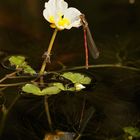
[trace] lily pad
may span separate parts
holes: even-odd
[[[75,85],[75,83],[86,84],[90,84],[91,80],[91,78],[82,74],[78,73],[68,72],[65,73],[61,75],[67,79],[71,80],[73,84],[74,83]]]

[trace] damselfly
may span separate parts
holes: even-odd
[[[88,61],[89,57],[88,59],[89,55],[88,57],[88,51],[89,51],[94,59],[97,59],[99,56],[99,52],[93,39],[89,28],[88,23],[85,18],[85,16],[86,15],[82,14],[80,16],[82,27],[83,25],[84,37],[84,45],[85,49],[86,63],[86,67],[88,70]]]

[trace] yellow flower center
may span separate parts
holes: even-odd
[[[58,22],[58,25],[61,26],[66,26],[70,25],[70,20],[66,18],[61,17]]]
[[[70,20],[68,18],[64,18],[62,14],[61,13],[61,12],[56,13],[58,14],[59,19],[57,25],[58,23],[58,26],[65,27],[66,26],[70,25]],[[55,19],[54,16],[50,16],[49,19],[50,24],[51,23],[50,27],[51,25],[51,28],[56,28],[57,27],[59,30],[59,27],[58,28],[55,23]]]
[[[54,16],[51,16],[49,17],[50,23],[54,23]]]

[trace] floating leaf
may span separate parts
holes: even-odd
[[[22,87],[22,91],[26,92],[27,93],[31,93],[35,95],[40,95],[41,94],[41,90],[39,89],[40,88],[35,85],[31,84],[26,84],[26,85]]]
[[[137,138],[140,137],[140,130],[138,128],[134,127],[130,127],[132,126],[128,127],[124,127],[123,129],[125,133],[127,133],[132,136]]]
[[[58,87],[54,86],[45,88],[41,91],[41,95],[52,95],[57,94],[61,91]]]
[[[67,73],[62,74],[63,78],[64,76],[65,78],[70,80],[74,83],[88,84],[90,84],[91,80],[91,78],[89,78],[89,77],[79,73],[65,72]]]
[[[91,82],[91,78],[90,78],[86,76],[85,78],[84,76],[83,80],[82,78],[80,82],[82,84],[90,84]]]
[[[23,67],[24,73],[28,73],[32,75],[37,73],[36,72],[35,70],[30,67],[32,66],[26,65]]]
[[[31,93],[35,95],[41,96],[42,95],[50,95],[57,94],[61,91],[58,87],[54,86],[49,87],[45,88],[41,91],[41,89],[35,85],[33,84],[26,84],[26,85],[22,87],[22,91],[23,91],[27,93]]]
[[[23,56],[11,56],[9,59],[9,60],[11,64],[12,65],[19,66],[23,65],[24,61],[25,61],[25,57]]]
[[[65,88],[63,84],[61,83],[53,83],[54,87],[55,86],[61,90],[65,90]]]

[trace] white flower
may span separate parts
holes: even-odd
[[[79,91],[85,88],[86,88],[86,87],[79,83],[76,83],[75,85],[76,91]]]
[[[80,27],[81,25],[81,21],[80,17],[81,13],[78,9],[71,7],[68,8],[68,3],[63,0],[49,0],[49,1],[45,3],[45,9],[43,11],[43,15],[47,21],[51,23],[51,27],[54,28],[58,28],[60,30],[67,29],[71,29],[73,27]]]

